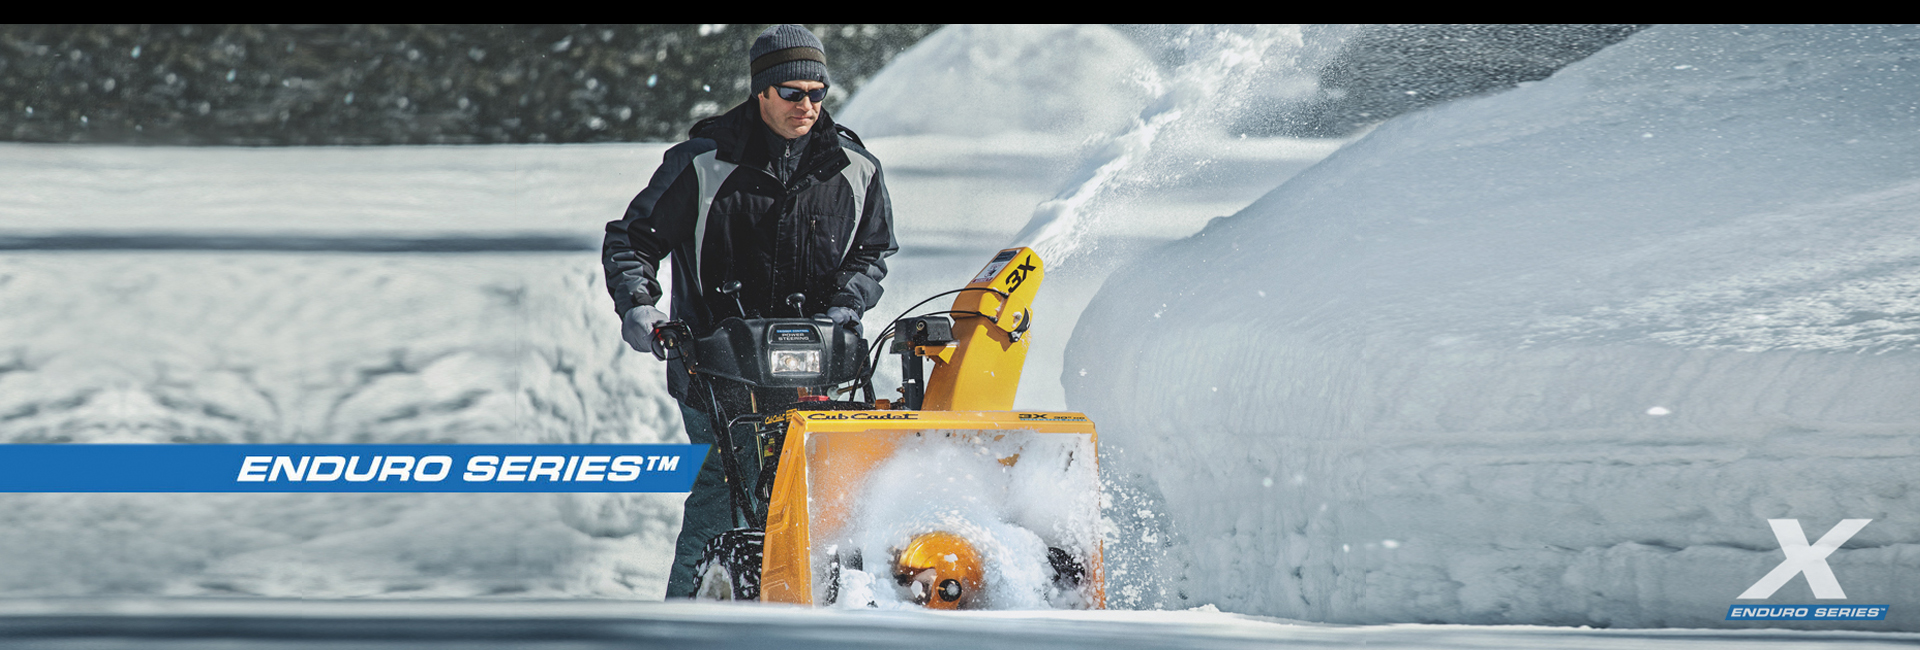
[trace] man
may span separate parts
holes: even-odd
[[[696,336],[706,335],[722,318],[828,316],[838,325],[859,329],[861,316],[881,298],[886,258],[898,249],[892,233],[890,204],[878,162],[851,131],[836,125],[821,105],[830,82],[821,42],[800,25],[776,25],[761,33],[750,50],[751,98],[722,115],[700,121],[691,130],[691,139],[668,150],[648,186],[633,199],[622,219],[608,223],[602,252],[608,287],[623,321],[623,337],[636,351],[652,351],[652,331],[668,318],[688,324]],[[736,525],[717,445],[707,458],[686,501],[667,597],[692,596],[693,568],[706,541]],[[694,444],[714,444],[717,436],[705,390],[693,391],[683,362],[668,362],[669,391],[679,402],[689,437]],[[661,258],[672,257],[672,317],[655,307],[663,293],[655,277]],[[737,455],[750,489],[757,461],[748,452]],[[721,397],[723,409],[732,416],[746,412],[746,405]],[[785,300],[794,292],[806,295],[797,313]],[[719,290],[735,280],[742,285],[734,294],[722,294]],[[779,406],[760,403],[762,411]]]

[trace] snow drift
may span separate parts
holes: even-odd
[[[1920,30],[1888,27],[1674,27],[1654,27],[1536,84],[1394,119],[1241,211],[1112,275],[1080,319],[1063,366],[1068,403],[1101,422],[1103,441],[1126,450],[1108,476],[1137,472],[1174,523],[1170,605],[1213,603],[1232,611],[1325,621],[1718,626],[1735,597],[1784,558],[1765,519],[1798,518],[1811,540],[1847,517],[1875,520],[1828,560],[1852,603],[1895,603],[1889,620],[1858,629],[1920,629],[1920,554],[1914,472],[1920,461],[1920,138]],[[1799,577],[1767,600],[1743,603],[1815,603]]]

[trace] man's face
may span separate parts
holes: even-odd
[[[775,88],[769,87],[758,97],[762,121],[783,138],[792,139],[808,133],[818,119],[821,105],[804,96],[794,103],[781,98]],[[797,80],[777,84],[783,87],[806,91],[810,91],[825,88],[825,84],[815,81]]]

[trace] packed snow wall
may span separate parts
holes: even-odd
[[[666,145],[300,148],[78,147],[0,144],[0,256],[0,443],[652,443],[685,440],[658,363],[624,345],[602,281],[594,235],[653,169]],[[682,494],[57,494],[0,494],[0,595],[9,598],[129,596],[414,597],[658,597],[664,588]]]
[[[1920,629],[1920,495],[1913,494],[1920,450],[1920,172],[1920,31],[1905,27],[1674,27],[1653,27],[1537,83],[1396,118],[1247,207],[1112,274],[1079,320],[1063,368],[1068,404],[1101,422],[1102,443],[1123,451],[1104,471],[1160,496],[1171,527],[1168,606],[1213,603],[1226,610],[1322,621],[1504,623],[1622,626],[1721,626],[1732,603],[1893,604],[1890,619],[1850,629]],[[1874,520],[1827,559],[1847,598],[1819,601],[1799,576],[1764,601],[1735,599],[1785,558],[1767,519],[1797,519],[1812,541],[1844,519]]]

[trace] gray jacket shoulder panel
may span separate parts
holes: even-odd
[[[696,138],[668,148],[646,187],[633,198],[622,217],[606,224],[602,253],[608,291],[614,300],[616,313],[623,313],[637,305],[653,305],[665,294],[656,279],[659,262],[693,229],[696,216],[684,208],[695,203],[697,187],[689,187],[695,175],[685,173],[693,166],[695,158],[716,148],[712,139]]]

